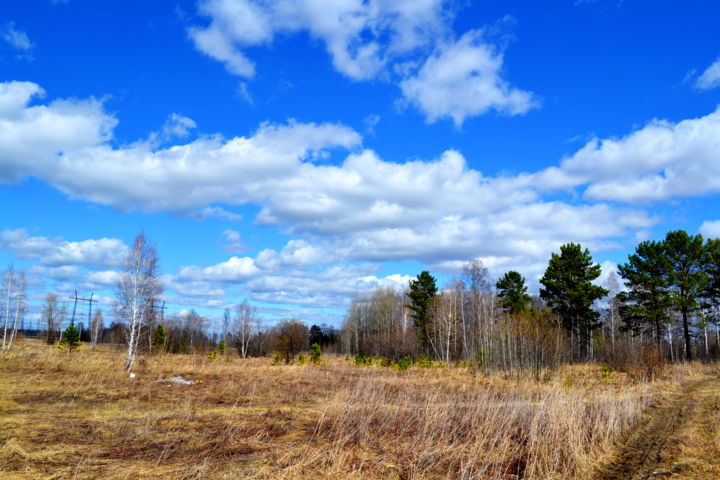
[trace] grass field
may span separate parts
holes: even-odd
[[[102,348],[92,351],[85,347],[72,355],[27,339],[18,343],[12,355],[0,364],[0,469],[3,478],[113,479],[194,478],[224,479],[247,478],[270,479],[334,478],[377,479],[575,479],[588,477],[599,464],[616,453],[617,444],[646,406],[695,374],[699,367],[672,367],[654,383],[641,383],[619,372],[603,373],[599,365],[568,366],[541,382],[480,375],[462,368],[412,368],[404,372],[382,367],[358,367],[341,357],[325,358],[325,365],[270,366],[270,359],[210,359],[200,355],[149,356],[139,360],[133,380],[122,370],[123,352]],[[198,382],[192,386],[158,381],[176,374]]]

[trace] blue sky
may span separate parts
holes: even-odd
[[[607,272],[624,260],[638,242],[678,228],[720,236],[720,35],[717,28],[720,6],[710,2],[564,1],[517,1],[203,0],[119,2],[29,0],[5,3],[0,11],[0,261],[26,269],[35,305],[46,293],[95,292],[109,311],[118,261],[140,228],[157,244],[168,303],[173,311],[193,308],[218,319],[224,307],[248,298],[269,321],[294,315],[308,322],[339,322],[351,296],[381,286],[400,287],[423,268],[450,279],[467,259],[480,258],[495,277],[512,268],[521,271],[533,286],[558,245],[572,241],[588,246]]]

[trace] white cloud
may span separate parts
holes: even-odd
[[[479,30],[472,30],[463,35],[458,41],[440,46],[433,55],[428,58],[417,74],[402,81],[400,85],[405,99],[425,113],[428,122],[433,122],[444,117],[450,117],[458,127],[468,117],[483,114],[491,110],[510,115],[522,114],[540,105],[531,93],[511,87],[502,77],[503,55],[491,45],[483,41],[483,33]]]
[[[255,104],[249,90],[248,84],[244,82],[240,82],[236,90],[236,96],[251,106]]]
[[[191,266],[180,267],[177,279],[182,280],[202,281],[209,282],[240,283],[258,274],[260,270],[256,267],[253,259],[249,257],[239,257],[233,256],[224,262],[205,267]]]
[[[240,232],[233,230],[227,229],[222,232],[225,244],[223,247],[224,251],[232,253],[236,253],[244,251],[249,248],[243,244],[241,240],[241,236]]]
[[[42,179],[60,174],[66,175],[70,181],[73,175],[82,176],[82,172],[69,172],[74,166],[62,156],[63,152],[77,152],[97,145],[111,138],[112,130],[118,122],[104,112],[101,103],[95,100],[56,100],[47,105],[27,106],[31,99],[43,95],[44,91],[32,82],[13,82],[0,83],[0,160],[0,183],[14,183],[27,176],[34,175]],[[57,183],[49,182],[62,190],[62,178]]]
[[[715,62],[710,65],[699,77],[696,82],[696,87],[705,90],[720,87],[720,57]]]
[[[203,220],[209,218],[218,218],[230,221],[237,221],[242,220],[243,216],[229,211],[217,206],[208,206],[196,210],[188,215],[191,218],[197,220]]]
[[[39,86],[24,81],[0,84],[0,182],[11,183],[31,175],[72,196],[125,209],[140,207],[148,211],[168,210],[188,213],[212,203],[240,204],[265,194],[261,187],[274,180],[294,174],[304,160],[311,159],[322,150],[337,147],[352,148],[360,142],[360,136],[350,128],[335,124],[304,124],[291,122],[287,125],[264,124],[250,137],[238,137],[228,140],[217,137],[204,137],[187,144],[156,150],[146,141],[116,149],[107,143],[117,121],[103,112],[101,105],[95,101],[54,101],[50,105],[26,106],[31,97],[43,93]],[[201,210],[198,215],[217,213],[218,210]]]
[[[372,0],[368,2],[357,0],[288,0],[272,2],[263,2],[255,0],[204,0],[199,3],[199,12],[210,19],[210,24],[204,28],[194,27],[189,30],[189,35],[199,50],[224,64],[230,73],[250,78],[255,75],[255,65],[242,50],[248,47],[269,44],[278,35],[306,32],[312,37],[321,41],[330,55],[336,69],[349,77],[360,80],[375,77],[392,58],[403,55],[429,43],[447,30],[446,21],[451,12],[445,8],[443,0]]]
[[[548,190],[573,188],[585,185],[584,197],[591,201],[606,200],[635,203],[662,201],[675,197],[691,197],[720,192],[720,107],[704,117],[684,120],[676,123],[662,120],[654,120],[644,127],[620,138],[594,139],[570,157],[564,159],[559,167],[551,167],[535,175],[534,180],[540,187]]]
[[[188,136],[191,129],[198,127],[192,119],[173,112],[163,126],[163,135],[165,139],[180,138],[184,138]]]
[[[52,238],[44,237],[30,237],[25,229],[5,230],[0,233],[0,249],[12,251],[19,259],[38,259],[41,265],[52,266],[64,266],[81,265],[93,267],[115,267],[121,264],[127,252],[127,246],[120,240],[111,238],[91,239],[75,242],[67,241],[57,237]]]
[[[234,205],[253,204],[261,207],[255,221],[262,225],[284,227],[292,237],[281,251],[265,249],[254,258],[236,257],[216,265],[181,268],[178,281],[243,282],[274,271],[344,261],[415,260],[435,265],[448,265],[475,257],[504,266],[524,258],[531,264],[546,260],[550,252],[565,241],[582,241],[594,249],[614,249],[616,240],[653,225],[656,221],[644,212],[601,204],[576,204],[543,201],[540,190],[559,187],[553,176],[559,172],[571,179],[570,187],[601,178],[606,166],[566,159],[559,168],[535,174],[489,177],[469,167],[463,155],[450,149],[433,160],[416,160],[397,163],[384,160],[371,150],[354,151],[361,139],[355,131],[338,124],[303,124],[291,122],[286,125],[262,125],[252,136],[226,139],[204,135],[189,143],[154,150],[142,142],[118,148],[93,137],[94,144],[62,149],[62,153],[30,156],[22,163],[0,165],[7,181],[32,175],[74,197],[111,205],[120,209],[168,210],[199,218],[214,216],[234,219],[236,215],[212,204]],[[24,105],[40,88],[33,84],[14,85],[15,95],[0,96],[0,109],[7,104],[17,119],[6,122],[24,122],[29,110],[50,107]],[[37,143],[30,137],[2,139],[0,150],[28,150]],[[352,150],[342,162],[315,161],[334,146]],[[100,108],[89,113],[96,125],[107,117]],[[63,252],[68,259],[72,249]]]
[[[21,52],[25,55],[29,55],[34,46],[25,32],[16,29],[14,23],[10,22],[0,29],[0,37],[8,44],[15,49]]]
[[[94,272],[89,273],[85,278],[86,281],[99,285],[109,287],[116,285],[119,279],[119,275],[118,271],[107,270]]]
[[[405,288],[412,277],[405,275],[396,274],[382,277],[362,273],[363,267],[337,265],[321,271],[302,270],[263,275],[248,282],[247,287],[251,294],[251,298],[257,301],[279,304],[290,304],[322,308],[345,306],[355,294],[368,292],[377,288],[386,287],[401,290]]]
[[[400,83],[405,102],[417,106],[431,122],[444,117],[452,118],[458,126],[469,116],[480,115],[492,110],[511,115],[522,114],[540,104],[532,94],[512,87],[502,77],[503,56],[500,50],[484,38],[481,30],[471,30],[456,41],[451,24],[459,3],[447,0],[286,0],[275,1],[247,0],[201,0],[199,4],[199,13],[211,21],[207,26],[189,28],[189,35],[198,50],[224,64],[229,73],[251,79],[257,72],[248,52],[250,47],[267,46],[278,36],[306,33],[324,45],[336,70],[355,80],[379,79]],[[237,95],[252,104],[246,83],[240,83]]]
[[[720,220],[713,221],[704,221],[701,226],[699,230],[702,235],[708,238],[720,238]]]

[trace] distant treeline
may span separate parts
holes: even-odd
[[[316,343],[324,350],[364,358],[383,358],[389,361],[428,359],[447,363],[460,362],[485,371],[541,371],[567,362],[599,360],[620,368],[627,363],[691,360],[718,360],[720,353],[720,241],[678,231],[668,233],[662,241],[643,241],[622,265],[599,285],[600,267],[580,244],[566,243],[549,259],[537,296],[529,296],[524,277],[512,270],[493,282],[479,260],[469,261],[460,273],[440,289],[430,272],[420,272],[405,291],[383,288],[354,297],[340,329],[326,325],[307,326],[296,320],[286,320],[270,328],[262,327],[255,308],[246,301],[224,312],[222,331],[210,331],[207,319],[194,311],[165,317],[156,308],[145,308],[137,348],[146,352],[186,353],[216,351],[225,354],[235,351],[242,356],[278,355],[287,361]],[[105,327],[100,309],[87,329],[81,328],[83,341],[91,343],[126,343],[127,329],[123,321]],[[58,341],[65,314],[54,295],[48,295],[42,314],[47,326],[43,334],[49,343]]]

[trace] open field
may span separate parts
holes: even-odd
[[[621,440],[649,404],[667,403],[683,382],[702,382],[707,377],[699,366],[675,366],[653,383],[638,382],[619,372],[603,375],[598,364],[566,367],[543,382],[480,376],[462,368],[414,368],[400,372],[381,367],[357,367],[341,357],[325,358],[326,366],[270,366],[270,359],[210,360],[200,355],[150,356],[140,360],[134,380],[122,371],[123,353],[106,349],[91,351],[86,347],[70,355],[35,341],[21,341],[9,359],[0,363],[0,469],[3,478],[113,478],[136,479],[169,478],[200,479],[263,478],[359,478],[568,479],[587,478],[617,455],[622,455]],[[676,432],[686,440],[672,445],[682,455],[702,456],[707,450],[692,448],[693,442],[718,441],[717,428],[710,415],[716,415],[718,397],[705,386],[697,387],[698,407],[692,411],[702,419]],[[191,386],[156,381],[176,374],[199,382]]]

